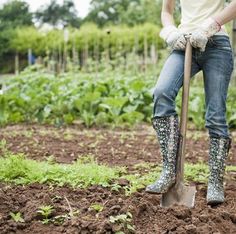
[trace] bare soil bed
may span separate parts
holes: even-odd
[[[0,183],[0,233],[71,233],[117,233],[120,229],[120,225],[111,223],[108,217],[131,213],[133,217],[130,225],[135,227],[135,233],[145,234],[162,233],[205,233],[236,233],[236,175],[232,174],[226,178],[226,202],[222,205],[215,207],[207,206],[205,201],[206,191],[206,184],[197,184],[196,206],[192,209],[179,206],[168,208],[160,208],[160,195],[150,195],[141,190],[127,197],[122,189],[118,192],[99,186],[93,186],[86,189],[74,189],[70,187],[61,187],[35,184],[23,186]],[[149,127],[143,126],[132,131],[120,130],[94,129],[87,130],[75,127],[59,129],[47,126],[29,125],[19,125],[2,128],[0,134],[0,141],[6,139],[8,150],[16,153],[23,152],[30,158],[37,160],[45,160],[52,155],[58,163],[70,163],[82,156],[93,155],[99,163],[111,166],[127,166],[129,174],[134,172],[137,164],[147,163],[159,164],[161,159],[154,131]],[[189,131],[186,158],[187,162],[195,163],[199,161],[207,162],[208,144],[206,132]],[[61,223],[42,224],[42,218],[37,212],[38,207],[45,204],[54,206],[53,217],[63,215],[72,209],[79,211],[77,215],[71,218],[66,217]],[[21,212],[24,218],[25,223],[15,223],[10,216],[10,212]],[[227,164],[236,166],[236,147],[234,143]],[[90,207],[94,203],[103,205],[103,210],[98,212]],[[122,180],[120,186],[126,183]],[[232,133],[234,139],[236,134]]]

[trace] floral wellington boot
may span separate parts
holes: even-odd
[[[216,205],[224,202],[224,187],[223,183],[225,168],[225,162],[227,158],[231,143],[231,139],[227,138],[217,138],[211,137],[210,140],[209,162],[210,175],[209,177],[207,193],[207,203],[210,205]]]
[[[171,116],[167,117],[163,117],[153,118],[153,126],[157,133],[157,137],[160,145],[160,150],[162,155],[163,161],[163,167],[162,172],[159,179],[154,183],[146,187],[146,192],[153,193],[166,193],[169,188],[175,184],[176,178],[176,163],[178,147],[179,135],[179,131],[178,116]]]

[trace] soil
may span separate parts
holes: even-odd
[[[46,185],[34,184],[23,186],[1,183],[0,188],[0,234],[11,233],[66,233],[70,234],[77,233],[115,233],[125,229],[124,233],[133,233],[128,231],[127,223],[135,228],[135,233],[143,234],[162,233],[203,233],[223,233],[232,234],[236,233],[236,175],[232,174],[231,178],[227,177],[225,186],[226,202],[220,206],[214,207],[206,206],[206,184],[197,184],[197,193],[195,207],[191,209],[180,206],[176,206],[169,208],[161,208],[159,204],[161,196],[148,194],[141,190],[129,196],[125,196],[123,189],[118,192],[99,186],[93,186],[86,189],[74,189],[70,187],[55,187]],[[6,139],[8,150],[18,153],[23,151],[30,159],[43,160],[52,155],[58,163],[70,163],[82,156],[93,155],[98,162],[112,166],[117,165],[126,166],[131,174],[135,170],[134,166],[141,163],[147,163],[159,164],[161,159],[154,131],[145,125],[131,131],[121,130],[93,129],[87,130],[75,127],[59,129],[47,126],[27,125],[19,125],[2,128],[0,134],[0,141]],[[192,163],[200,161],[207,162],[208,145],[206,132],[189,131],[186,152],[186,161]],[[51,205],[55,208],[49,217],[55,221],[48,224],[42,224],[43,217],[37,211],[41,205]],[[114,224],[109,221],[109,217],[129,213],[133,214],[132,221],[128,221]],[[10,216],[10,212],[20,212],[25,221],[24,223],[14,222]],[[228,165],[236,165],[236,147],[233,143]],[[92,208],[91,204],[100,204],[103,209],[99,212]],[[68,215],[70,211],[74,211],[74,215]],[[121,180],[121,185],[126,183]],[[234,139],[236,134],[232,133]]]

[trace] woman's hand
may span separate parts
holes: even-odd
[[[163,0],[162,10],[161,17],[163,28],[160,33],[161,38],[163,38],[167,43],[169,47],[173,50],[184,50],[186,46],[186,40],[183,34],[179,32],[179,30],[175,27],[174,23],[173,14],[175,6],[175,0]]]
[[[232,2],[219,13],[215,15],[207,21],[206,22],[200,29],[192,33],[192,35],[190,39],[190,41],[193,47],[198,48],[202,51],[205,51],[205,48],[209,38],[214,35],[214,34],[220,30],[221,26],[236,18],[236,0],[233,0]]]
[[[190,38],[190,42],[193,47],[201,49],[199,50],[203,52],[204,52],[209,38],[216,34],[216,33],[220,31],[221,27],[221,25],[212,18],[209,18],[209,19],[205,21],[201,28],[200,28],[193,32]]]
[[[160,33],[160,37],[166,41],[168,45],[171,49],[172,50],[185,50],[187,42],[187,41],[184,35],[180,32],[179,31],[174,25],[170,25],[163,28]]]

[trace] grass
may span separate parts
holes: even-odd
[[[9,152],[5,157],[0,158],[0,181],[7,182],[12,182],[16,184],[44,183],[49,184],[54,184],[62,186],[65,185],[69,185],[73,187],[87,187],[93,185],[101,185],[105,187],[109,185],[113,179],[117,179],[124,170],[123,168],[110,168],[106,166],[102,165],[98,165],[93,159],[86,158],[86,160],[82,159],[77,161],[72,164],[62,164],[54,163],[50,160],[41,162],[29,159],[26,158],[23,154],[19,154],[15,155]]]
[[[0,181],[9,183],[20,184],[20,185],[36,183],[62,186],[67,185],[75,187],[85,188],[94,185],[100,185],[104,187],[109,187],[113,190],[118,191],[123,187],[118,184],[118,178],[126,178],[130,184],[124,187],[126,195],[130,195],[140,189],[144,188],[149,184],[154,182],[158,177],[161,171],[161,167],[154,167],[150,163],[150,167],[148,168],[148,164],[145,164],[145,173],[134,172],[133,174],[128,174],[124,167],[111,167],[98,164],[93,158],[85,157],[78,160],[72,164],[61,164],[53,162],[53,160],[39,161],[28,159],[22,154],[15,154],[7,152],[4,157],[0,157]],[[185,169],[185,176],[186,182],[197,182],[203,183],[207,182],[209,170],[207,165],[202,163],[198,163],[196,164],[186,164]],[[230,166],[226,168],[226,172],[236,172],[236,166]]]

